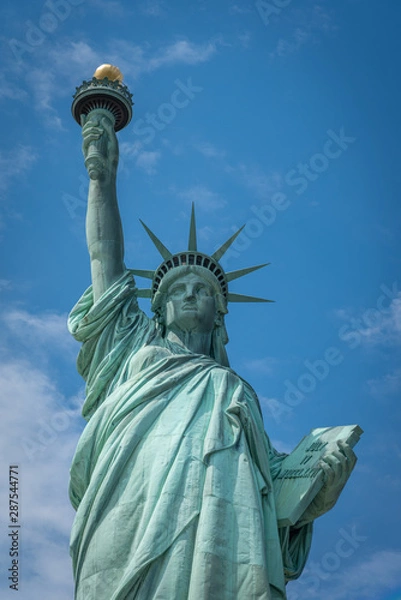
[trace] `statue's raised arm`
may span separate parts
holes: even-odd
[[[123,272],[124,241],[120,215],[118,206],[116,188],[116,177],[119,151],[117,138],[112,124],[109,119],[93,112],[86,118],[82,117],[83,152],[90,179],[86,225],[86,235],[91,264],[91,271],[94,299],[98,299],[114,282]],[[91,159],[91,147],[96,144],[98,157],[95,166]]]

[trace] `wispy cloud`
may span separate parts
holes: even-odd
[[[282,453],[289,454],[295,449],[292,447],[287,443],[281,440],[277,439],[272,439],[271,442],[273,446],[277,451]]]
[[[141,13],[147,16],[152,17],[158,17],[156,18],[164,17],[167,13],[165,2],[158,0],[146,0],[139,4],[139,9]]]
[[[196,43],[186,39],[177,40],[169,44],[155,48],[147,44],[134,44],[128,40],[116,39],[111,40],[107,48],[100,50],[96,49],[86,42],[71,42],[57,47],[50,53],[58,71],[68,68],[70,73],[74,71],[70,66],[75,65],[87,79],[92,73],[88,73],[88,67],[92,64],[93,72],[100,63],[105,62],[103,56],[108,55],[108,61],[119,66],[126,78],[136,79],[145,73],[149,73],[164,67],[172,67],[178,65],[194,65],[206,62],[212,58],[217,51],[219,38],[201,43]]]
[[[258,199],[263,200],[270,198],[272,194],[280,190],[283,184],[283,176],[278,172],[271,171],[267,173],[259,164],[251,164],[242,162],[233,166],[226,157],[227,153],[210,142],[206,141],[202,141],[193,143],[193,147],[205,157],[214,161],[218,160],[220,167],[234,178],[241,184],[252,191],[252,192]]]
[[[132,12],[121,1],[117,0],[89,0],[89,3],[98,11],[100,11],[108,17],[125,18]]]
[[[188,65],[193,66],[207,62],[215,55],[221,42],[219,37],[199,43],[186,39],[178,39],[168,44],[152,47],[149,43],[135,44],[130,41],[119,38],[111,39],[105,47],[94,45],[86,41],[69,41],[56,43],[49,49],[44,45],[36,48],[34,56],[28,56],[24,74],[27,90],[20,91],[21,72],[18,76],[18,86],[16,80],[14,61],[4,68],[4,75],[7,79],[7,94],[4,90],[0,94],[7,97],[26,97],[28,93],[33,96],[35,109],[44,117],[44,122],[47,127],[58,130],[62,129],[62,121],[54,107],[54,100],[67,96],[82,80],[91,78],[95,70],[101,63],[108,62],[118,65],[127,80],[135,80],[145,73],[150,73],[162,68],[170,68],[180,65]],[[101,2],[103,9],[119,10],[119,3]],[[34,60],[33,65],[29,68],[29,62]]]
[[[100,52],[92,47],[87,42],[79,41],[77,42],[71,41],[64,44],[59,44],[54,47],[50,53],[50,63],[53,69],[57,72],[66,72],[66,74],[75,72],[74,77],[76,76],[76,70],[81,71],[87,78],[91,77],[92,73],[86,71],[92,66],[94,70],[102,61]],[[67,68],[70,63],[70,69]],[[77,85],[80,83],[78,80]]]
[[[213,191],[205,185],[198,184],[176,193],[178,197],[186,200],[191,203],[193,202],[201,209],[207,212],[212,212],[228,205],[225,199],[221,197],[218,193]]]
[[[12,82],[10,77],[7,77],[4,72],[0,74],[0,99],[4,99],[17,100],[19,101],[27,99],[28,95],[27,91],[20,86]]]
[[[248,14],[254,11],[253,10],[248,6],[237,4],[232,4],[229,8],[229,13],[233,15],[239,15]]]
[[[151,175],[156,173],[156,166],[162,154],[158,151],[141,151],[138,156],[135,163],[137,167],[145,171],[146,174]]]
[[[211,143],[206,141],[202,141],[204,142],[199,142],[194,144],[194,148],[204,156],[207,158],[217,159],[221,159],[225,158],[226,154],[224,150],[219,149]]]
[[[34,100],[35,108],[41,115],[44,115],[44,121],[47,127],[57,130],[63,130],[62,121],[57,112],[53,106],[54,98],[60,95],[59,81],[55,71],[50,69],[46,70],[39,68],[30,71],[27,77],[27,80],[32,90]]]
[[[127,142],[122,143],[120,147],[122,158],[126,160],[133,160],[136,167],[146,172],[146,174],[151,175],[155,174],[157,165],[161,157],[161,151],[146,151],[142,150],[142,143],[138,141],[133,143]]]
[[[72,582],[71,563],[68,550],[69,538],[74,513],[69,503],[67,490],[69,475],[69,467],[77,440],[82,419],[78,417],[78,403],[64,397],[55,384],[45,372],[38,369],[29,362],[15,358],[10,358],[0,364],[0,385],[2,392],[2,416],[0,424],[0,453],[3,459],[3,468],[8,464],[19,464],[19,502],[21,509],[21,535],[23,542],[19,559],[20,571],[20,586],[25,600],[51,600],[56,597],[62,600],[69,600],[72,596]],[[0,501],[4,506],[9,495],[4,476],[0,483]],[[2,537],[0,548],[1,555],[7,557],[6,536]]]
[[[322,584],[317,590],[317,585],[308,585],[303,583],[301,579],[298,585],[294,589],[299,590],[301,597],[319,600],[323,597],[327,600],[376,600],[398,590],[401,583],[401,551],[389,549],[375,552],[349,567],[345,565],[333,573],[325,573],[326,580],[322,580]],[[309,580],[307,576],[305,582]]]
[[[0,381],[1,397],[0,448],[3,469],[12,464],[18,465],[21,539],[19,562],[20,570],[20,585],[24,600],[52,599],[71,600],[73,586],[71,562],[68,551],[70,534],[74,513],[68,498],[69,467],[84,422],[80,414],[83,397],[83,390],[72,396],[65,396],[52,373],[51,363],[57,354],[69,352],[68,334],[65,325],[65,316],[52,313],[36,315],[20,309],[9,308],[1,314],[0,325],[2,330],[1,341]],[[5,476],[0,481],[0,504],[7,505],[8,490]],[[8,554],[7,535],[0,538],[0,552],[5,558]]]
[[[298,26],[291,34],[288,38],[279,38],[274,49],[269,53],[269,57],[272,59],[276,57],[284,57],[297,52],[298,50],[310,40],[311,36],[311,31],[308,29],[299,28]]]
[[[11,290],[13,286],[11,280],[4,279],[0,279],[0,291]]]
[[[273,357],[263,357],[265,358],[247,360],[244,366],[249,370],[260,373],[269,374],[269,375],[274,373],[278,364],[278,360]]]
[[[401,368],[398,368],[382,377],[369,379],[367,382],[367,385],[370,393],[374,396],[381,398],[394,394],[399,394],[401,390]]]
[[[78,346],[67,330],[67,314],[62,314],[52,313],[32,314],[25,310],[17,309],[10,309],[1,313],[0,318],[5,329],[5,334],[11,340],[19,342],[30,351],[35,346],[35,355],[37,359],[44,353],[48,356],[48,349],[53,347],[53,351],[71,357],[75,355]]]
[[[401,292],[399,292],[392,300],[388,308],[382,310],[372,309],[368,309],[362,312],[357,312],[352,309],[346,308],[336,310],[335,315],[343,321],[349,322],[351,330],[358,332],[359,336],[359,341],[367,347],[382,346],[389,346],[401,343]]]
[[[235,170],[236,174],[239,174],[244,184],[260,199],[265,199],[282,188],[282,177],[280,173],[276,172],[267,173],[261,169],[258,165],[250,165],[242,163],[239,168]]]
[[[290,29],[288,35],[278,39],[274,48],[269,54],[270,59],[281,58],[297,52],[306,44],[315,44],[319,42],[321,34],[335,31],[336,27],[333,16],[333,11],[328,9],[326,5],[320,2],[312,1],[309,5],[301,8],[289,6],[288,8],[283,8],[279,16],[284,19]]]
[[[288,418],[293,412],[293,408],[281,401],[276,398],[259,395],[260,402],[262,407],[266,409],[269,415],[273,418],[276,423],[280,423],[284,420]]]
[[[246,31],[238,35],[238,39],[240,43],[243,48],[248,48],[252,37],[251,33],[248,31]]]
[[[192,43],[187,40],[180,40],[162,49],[155,56],[150,59],[147,69],[151,71],[159,68],[163,66],[170,66],[176,64],[186,64],[193,65],[207,61],[216,53],[217,47],[217,41],[211,41],[201,44]]]
[[[7,152],[0,152],[0,193],[5,191],[15,177],[23,176],[30,169],[37,159],[38,157],[35,151],[31,146],[25,145],[19,145]]]

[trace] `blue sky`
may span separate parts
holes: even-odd
[[[118,189],[126,243],[126,265],[133,268],[155,268],[161,261],[138,221],[141,217],[173,252],[186,246],[191,201],[196,203],[200,250],[210,253],[244,223],[246,227],[222,265],[231,270],[267,261],[272,265],[233,283],[230,290],[274,299],[276,304],[232,305],[227,320],[230,341],[228,351],[232,367],[253,385],[261,400],[267,432],[279,450],[290,451],[312,427],[357,423],[366,431],[357,448],[359,459],[351,480],[332,512],[317,521],[309,564],[299,581],[288,586],[288,600],[399,600],[401,596],[400,495],[401,285],[399,227],[400,149],[399,72],[401,9],[397,3],[354,0],[275,0],[271,2],[195,1],[60,0],[46,3],[6,0],[0,9],[2,54],[0,99],[3,118],[0,155],[1,239],[1,418],[0,562],[9,569],[8,507],[8,465],[19,463],[21,520],[20,593],[23,600],[68,600],[73,596],[68,541],[73,515],[67,495],[69,465],[84,422],[79,414],[85,390],[74,366],[78,347],[66,331],[66,315],[91,280],[83,230],[87,179],[82,159],[80,129],[69,113],[73,91],[105,61],[119,65],[135,100],[133,122],[119,134],[121,156]],[[0,587],[3,598],[14,597],[3,570]],[[171,106],[176,97],[189,100],[181,107]]]

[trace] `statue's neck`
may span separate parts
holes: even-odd
[[[212,355],[211,354],[212,333],[202,333],[191,331],[185,331],[178,329],[173,330],[169,330],[167,334],[167,339],[180,344],[195,354],[202,354],[208,356]]]

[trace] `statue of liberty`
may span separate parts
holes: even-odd
[[[237,234],[210,256],[198,251],[194,209],[191,217],[188,249],[173,254],[145,225],[145,229],[163,257],[156,271],[125,268],[123,236],[116,194],[118,144],[113,123],[100,109],[83,118],[83,151],[90,178],[86,233],[91,266],[92,284],[72,310],[69,320],[70,331],[81,344],[77,368],[87,383],[83,415],[88,422],[77,446],[71,470],[70,497],[76,512],[71,538],[76,600],[285,600],[287,582],[300,576],[310,549],[313,521],[333,506],[357,459],[348,443],[341,442],[320,461],[324,485],[294,525],[279,526],[273,488],[286,456],[273,449],[265,432],[259,401],[252,387],[230,368],[225,347],[228,340],[224,320],[229,301],[258,301],[254,298],[230,293],[229,282],[260,267],[225,273],[219,262]],[[150,318],[138,308],[137,296],[149,297],[154,318]],[[152,279],[150,290],[137,290],[134,274]],[[95,145],[99,155],[96,161],[90,160]]]

